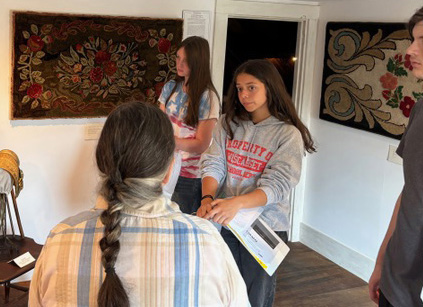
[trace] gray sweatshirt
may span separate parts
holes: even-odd
[[[257,124],[250,121],[239,121],[239,126],[230,123],[235,136],[231,141],[222,127],[223,115],[214,129],[212,143],[208,150],[202,155],[201,164],[202,178],[210,176],[219,181],[219,189],[216,198],[223,198],[242,195],[253,191],[258,188],[264,191],[267,197],[267,202],[261,217],[274,231],[285,231],[289,229],[289,214],[290,210],[289,197],[290,191],[298,182],[300,177],[302,160],[304,153],[304,147],[301,135],[298,129],[292,125],[283,122],[272,116]]]

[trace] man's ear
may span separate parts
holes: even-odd
[[[174,157],[173,157],[168,169],[168,170],[162,182],[163,185],[167,184],[169,180],[172,173],[173,168],[175,160]]]

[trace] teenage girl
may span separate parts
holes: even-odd
[[[197,215],[226,226],[241,208],[265,207],[261,217],[286,243],[289,226],[289,196],[291,189],[299,182],[302,159],[306,151],[311,153],[315,151],[311,135],[299,118],[281,77],[275,67],[266,60],[250,60],[241,65],[236,71],[228,93],[228,100],[225,106],[225,113],[219,121],[213,133],[213,143],[203,155],[202,162],[202,188],[203,198]],[[253,306],[272,306],[276,282],[276,274],[270,277],[232,233],[223,227],[221,234],[229,245],[249,291],[249,300]]]
[[[172,80],[166,83],[159,98],[160,107],[170,117],[174,130],[176,149],[180,151],[182,158],[180,175],[173,194],[172,200],[179,204],[182,212],[189,214],[196,211],[200,205],[201,195],[201,178],[199,167],[200,156],[210,145],[213,129],[219,116],[220,105],[217,92],[211,80],[210,63],[210,54],[209,45],[206,39],[196,36],[192,36],[183,40],[177,51],[177,56],[176,60],[177,72],[176,80]]]

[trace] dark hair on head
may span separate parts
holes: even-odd
[[[161,183],[172,160],[175,146],[172,126],[168,118],[158,107],[139,102],[130,102],[118,106],[108,117],[103,128],[96,150],[96,158],[98,167],[102,174],[103,180],[100,193],[108,203],[108,209],[102,213],[101,220],[104,225],[104,235],[100,242],[100,246],[102,253],[102,264],[106,272],[106,276],[98,294],[98,306],[129,306],[129,299],[119,277],[115,271],[115,264],[120,248],[119,238],[121,233],[120,223],[122,210],[124,206],[138,207],[147,202],[159,197],[162,193]]]
[[[210,48],[207,40],[198,36],[190,36],[182,41],[177,50],[184,48],[188,66],[190,70],[189,78],[187,83],[188,89],[188,105],[186,117],[184,123],[192,127],[197,126],[198,122],[200,103],[201,97],[206,90],[213,91],[218,96],[217,92],[211,78],[210,63]],[[177,76],[176,79],[177,82],[184,81],[184,78]]]
[[[316,151],[311,135],[307,127],[303,124],[298,116],[291,98],[286,89],[285,85],[281,76],[274,65],[266,59],[257,59],[253,60],[249,60],[240,65],[235,72],[228,91],[228,98],[225,102],[225,116],[224,129],[232,140],[234,134],[230,125],[231,122],[238,124],[237,120],[250,120],[250,114],[242,105],[239,100],[238,93],[236,86],[237,77],[241,74],[248,74],[256,78],[265,85],[267,102],[270,114],[280,120],[293,125],[300,131],[304,144],[304,148],[307,152],[311,153]]]
[[[412,32],[415,26],[418,22],[423,21],[423,7],[422,7],[416,11],[414,15],[410,18],[408,23],[408,27],[407,27],[409,32],[412,39],[413,41],[413,37]]]

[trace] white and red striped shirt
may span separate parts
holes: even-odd
[[[186,117],[188,102],[187,104],[188,94],[184,92],[182,82],[177,83],[173,79],[165,84],[159,98],[159,103],[166,105],[166,113],[171,121],[174,131],[174,135],[179,138],[190,139],[194,139],[196,136],[197,127],[188,126],[184,122]],[[200,105],[198,117],[199,121],[208,119],[219,118],[220,105],[217,95],[212,91],[207,90],[203,94],[200,101]],[[192,153],[181,151],[181,155],[182,159],[180,176],[188,178],[200,178],[199,161],[200,161],[201,153]]]

